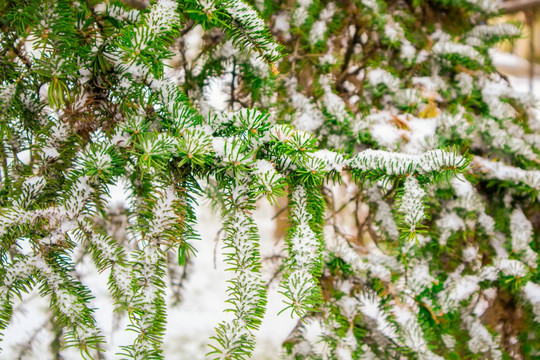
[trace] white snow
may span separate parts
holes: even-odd
[[[222,320],[227,319],[231,315],[222,311],[226,309],[226,282],[229,278],[229,272],[225,271],[221,244],[215,244],[214,240],[220,227],[218,215],[213,213],[206,203],[197,208],[198,224],[196,228],[200,231],[202,240],[194,244],[198,252],[190,268],[190,272],[182,292],[183,300],[178,307],[169,308],[164,352],[165,358],[174,358],[202,360],[209,349],[207,345],[210,336],[214,335],[214,327]],[[47,315],[48,299],[42,299],[33,291],[29,294],[23,296],[23,302],[15,301],[16,311],[12,321],[4,333],[2,359],[15,359],[22,339],[26,339],[37,331],[37,341],[31,351],[23,359],[28,360],[45,360],[52,359],[49,348],[52,335]],[[96,298],[93,302],[96,312],[97,324],[105,336],[108,355],[120,352],[119,346],[131,343],[133,333],[124,331],[127,325],[127,318],[114,315],[112,302],[107,289],[108,272],[98,273],[89,258],[77,266],[82,276],[82,282],[91,288]],[[277,282],[269,287],[266,315],[260,328],[256,333],[257,343],[253,359],[272,360],[281,352],[281,344],[296,324],[298,318],[293,318],[286,312],[278,316],[277,313],[284,308],[282,295],[278,294]],[[275,254],[273,234],[275,223],[269,220],[275,213],[267,202],[263,201],[259,210],[254,213],[255,220],[260,227],[261,241],[261,251],[263,258]],[[81,360],[80,353],[75,349],[65,349],[62,353],[65,359]],[[126,196],[113,191],[111,195],[111,202],[121,201]],[[270,265],[266,261],[263,275],[267,280],[270,276]],[[214,248],[217,252],[214,265]],[[120,357],[107,357],[113,360]]]

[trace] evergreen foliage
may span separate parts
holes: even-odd
[[[301,319],[283,347],[284,359],[532,359],[540,357],[539,191],[540,115],[535,98],[517,95],[492,64],[493,45],[520,37],[519,25],[491,24],[487,21],[497,15],[497,0],[357,0],[333,1],[160,0],[138,7],[120,0],[2,0],[0,8],[0,331],[7,329],[18,299],[33,289],[49,300],[52,317],[62,332],[62,346],[79,348],[83,358],[97,358],[106,341],[94,318],[92,289],[79,281],[76,267],[78,256],[91,257],[97,269],[109,273],[109,289],[117,311],[128,316],[135,341],[122,347],[121,358],[162,359],[167,313],[165,293],[168,273],[196,259],[197,239],[195,210],[197,197],[205,193],[222,216],[227,267],[235,274],[228,284],[228,304],[234,318],[216,325],[207,356],[211,359],[249,359],[254,349],[255,335],[265,313],[266,288],[261,275],[258,228],[251,215],[264,196],[273,204],[288,197],[289,221],[280,282],[284,312]],[[110,186],[126,178],[131,195],[125,242],[103,227]],[[336,200],[345,187],[350,202]]]

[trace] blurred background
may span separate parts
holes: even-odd
[[[503,43],[498,51],[493,57],[496,65],[500,72],[507,76],[516,90],[520,92],[529,92],[534,93],[540,98],[540,84],[539,80],[540,72],[540,0],[508,0],[503,3],[503,15],[497,22],[519,22],[522,26],[523,32],[523,37],[512,44],[508,43]]]

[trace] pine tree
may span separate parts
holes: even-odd
[[[52,320],[61,333],[61,345],[80,349],[82,358],[97,358],[106,342],[94,318],[92,289],[78,281],[77,256],[90,257],[98,270],[109,274],[109,288],[116,310],[129,318],[135,341],[122,347],[121,358],[162,359],[165,327],[167,275],[197,258],[196,199],[205,193],[222,217],[227,268],[235,274],[228,284],[228,301],[234,319],[217,324],[206,356],[211,359],[249,359],[255,346],[254,336],[265,313],[266,288],[261,275],[258,228],[251,215],[262,197],[274,204],[287,197],[289,219],[279,288],[284,297],[283,311],[301,319],[284,346],[284,359],[534,359],[540,355],[540,278],[538,270],[540,117],[535,99],[516,94],[493,66],[491,49],[498,43],[521,37],[519,24],[488,22],[498,14],[497,0],[364,0],[326,1],[162,0],[138,4],[116,0],[5,0],[0,2],[0,305],[0,331],[7,328],[19,298],[33,289],[49,300]],[[106,229],[111,216],[106,201],[111,186],[127,178],[131,204],[123,237]]]

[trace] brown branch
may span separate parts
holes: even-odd
[[[358,197],[355,204],[355,225],[356,223],[358,233],[357,234],[357,243],[363,245],[363,241],[362,230],[365,220],[363,224],[360,224],[360,220],[358,216],[360,207],[360,198]],[[366,220],[369,216],[369,212],[366,218]]]
[[[288,209],[288,206],[286,206],[282,208],[271,218],[271,220],[275,220],[280,215]]]
[[[540,7],[540,0],[516,0],[514,1],[509,1],[504,4],[501,9],[502,13],[510,14],[522,11],[533,9],[539,7]]]
[[[355,45],[357,44],[360,37],[360,33],[361,27],[357,24],[355,24],[355,31],[353,36],[350,41],[344,56],[344,61],[342,65],[340,70],[340,74],[336,82],[335,81],[335,86],[337,91],[342,92],[343,88],[342,89],[342,84],[349,73],[347,72],[352,55],[353,54]]]
[[[236,72],[236,60],[233,56],[233,67],[232,71],[231,90],[231,94],[230,103],[231,111],[234,111],[235,94],[235,90]]]
[[[13,53],[22,61],[27,68],[27,69],[31,69],[31,65],[32,65],[31,61],[21,52],[21,49],[23,42],[22,40],[18,46],[12,46]]]
[[[534,37],[535,33],[534,31],[535,17],[536,13],[534,9],[530,9],[525,13],[526,17],[526,21],[529,28],[529,49],[530,53],[529,58],[529,91],[531,95],[533,92],[535,59],[535,41]]]

